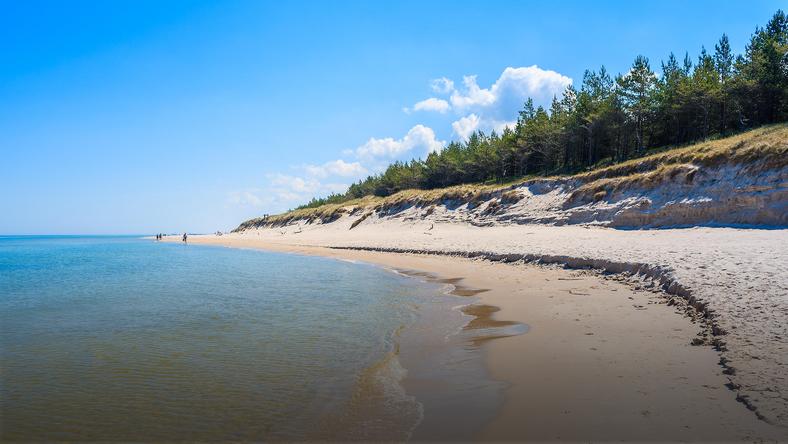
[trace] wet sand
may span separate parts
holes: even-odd
[[[720,355],[710,347],[690,345],[702,327],[685,316],[682,307],[668,306],[662,294],[644,289],[634,290],[630,285],[587,272],[522,264],[509,264],[442,256],[383,253],[285,244],[232,235],[228,236],[192,236],[190,242],[234,247],[266,249],[363,261],[399,270],[418,271],[430,275],[413,277],[445,279],[479,300],[464,311],[476,317],[466,328],[480,328],[528,325],[525,333],[512,336],[481,338],[488,370],[493,379],[505,382],[504,401],[477,436],[461,436],[465,439],[563,441],[615,440],[684,441],[743,441],[788,439],[787,431],[757,419],[725,385],[728,381],[719,363]],[[416,429],[415,439],[450,439],[440,434],[456,425],[453,413],[461,411],[464,406],[447,403],[439,414],[425,411],[424,430]]]

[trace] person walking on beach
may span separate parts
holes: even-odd
[[[185,233],[184,232],[183,237],[182,239],[185,244],[187,241],[187,233]]]

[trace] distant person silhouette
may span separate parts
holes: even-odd
[[[183,237],[182,239],[185,244],[187,241],[187,233],[185,233],[184,232]]]

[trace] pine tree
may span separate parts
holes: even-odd
[[[778,10],[769,22],[765,28],[757,28],[747,46],[744,61],[739,67],[742,75],[741,83],[744,87],[744,99],[748,101],[754,123],[770,123],[786,117],[786,105],[788,101],[788,76],[783,68],[785,55],[788,50],[788,20],[782,11]]]
[[[689,102],[688,104],[689,108],[695,110],[696,117],[694,126],[700,130],[699,134],[701,138],[706,138],[710,133],[712,114],[719,102],[720,90],[720,75],[715,66],[714,60],[703,47],[689,84],[689,89],[685,97]]]
[[[720,90],[720,132],[724,133],[728,126],[728,119],[727,110],[728,112],[729,81],[732,75],[734,58],[730,46],[727,35],[723,34],[715,48],[714,63],[719,76]]]
[[[670,53],[667,62],[661,63],[662,75],[657,84],[656,96],[655,127],[655,139],[658,144],[673,144],[678,142],[681,138],[682,129],[680,123],[680,118],[681,108],[678,104],[681,84],[685,81],[686,75],[684,71],[680,66],[674,54]]]
[[[635,124],[636,129],[637,151],[643,152],[645,144],[645,138],[644,131],[648,124],[653,111],[653,94],[656,81],[656,77],[654,73],[651,69],[647,58],[639,54],[636,58],[629,72],[621,78],[619,82],[620,92],[625,107]]]

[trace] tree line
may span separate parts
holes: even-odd
[[[501,133],[476,131],[465,141],[452,141],[440,153],[430,153],[425,160],[414,159],[408,162],[394,162],[386,170],[351,185],[346,193],[317,198],[300,208],[340,202],[369,195],[386,196],[405,189],[430,189],[465,183],[492,181],[501,182],[524,176],[575,172],[595,166],[617,162],[643,155],[650,148],[685,144],[705,139],[716,134],[724,135],[788,119],[788,17],[779,9],[764,27],[756,27],[743,54],[734,55],[725,33],[717,42],[712,53],[703,48],[695,61],[686,53],[680,62],[672,52],[661,64],[658,76],[645,56],[637,56],[627,74],[612,76],[603,66],[597,70],[586,70],[579,89],[569,85],[560,97],[554,97],[549,108],[534,105],[530,98],[526,101],[514,128],[505,128]]]

